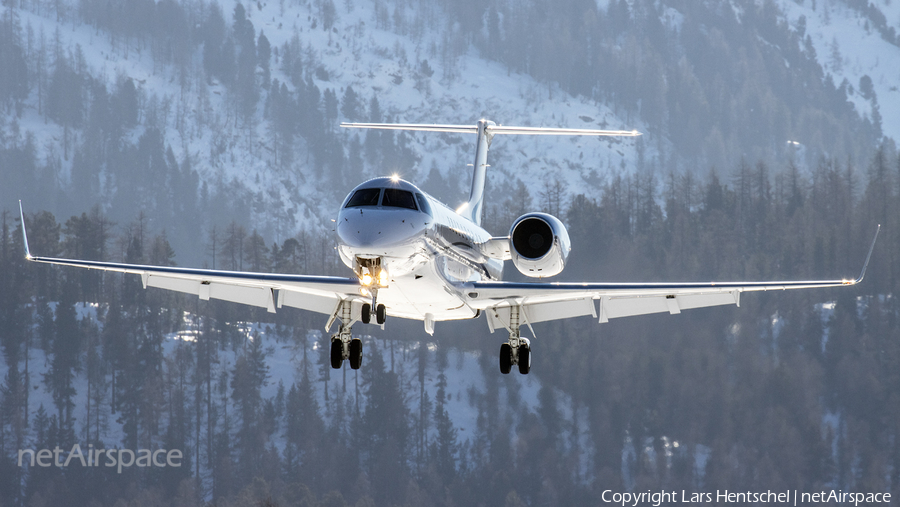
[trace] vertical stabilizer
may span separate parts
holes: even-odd
[[[494,122],[482,119],[477,122],[477,137],[473,176],[472,181],[470,194],[468,202],[462,208],[460,213],[477,225],[481,225],[483,213],[483,206],[485,182],[487,163],[487,156],[493,135],[488,126],[495,126]]]

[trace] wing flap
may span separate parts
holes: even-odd
[[[523,305],[524,315],[524,321],[531,324],[548,321],[588,315],[596,316],[596,310],[592,298],[580,298],[571,300]],[[486,313],[490,329],[508,328],[510,317],[510,306],[506,304],[492,307]]]
[[[326,314],[331,314],[334,309],[337,302],[340,298],[333,294],[329,296],[299,292],[288,290],[281,290],[279,293],[280,302],[279,307],[282,305],[316,312]]]
[[[216,283],[209,283],[209,298],[264,308],[274,308],[274,303],[272,300],[272,289],[253,287],[246,287]]]
[[[732,304],[739,305],[739,299],[740,291],[734,291],[726,293],[702,294],[676,296],[680,309],[689,309],[725,305]]]
[[[146,278],[146,286],[175,291],[193,295],[199,295],[201,283],[199,280],[181,279],[151,275]]]
[[[197,296],[204,300],[214,299],[265,308],[274,313],[275,307],[273,288],[269,287],[249,286],[238,285],[195,279],[169,277],[150,274],[146,279],[146,287],[153,287]]]
[[[738,304],[738,290],[733,292],[657,296],[617,297],[601,297],[601,320],[656,313],[663,313],[678,314],[683,310],[731,304]]]
[[[615,298],[603,299],[601,305],[606,319],[616,318],[647,314],[669,312],[665,297],[656,297]]]
[[[535,304],[525,306],[525,314],[526,318],[529,323],[535,323],[588,315],[595,315],[596,313],[592,298],[582,298],[574,300]],[[507,315],[509,311],[507,308]]]
[[[153,287],[197,296],[203,300],[214,299],[265,308],[274,313],[276,308],[286,306],[326,314],[331,314],[338,300],[355,296],[354,291],[347,288],[346,284],[332,281],[311,284],[293,281],[286,283],[276,283],[265,280],[256,281],[244,279],[235,280],[236,283],[229,283],[229,279],[220,272],[213,276],[199,277],[190,275],[166,276],[144,272],[140,272],[146,281],[146,287]],[[357,316],[361,311],[361,303],[353,305]],[[279,290],[276,298],[275,290]]]

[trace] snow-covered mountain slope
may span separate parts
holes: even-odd
[[[796,29],[805,31],[810,37],[819,63],[825,71],[833,76],[834,83],[838,86],[847,81],[849,99],[860,114],[872,118],[872,109],[875,104],[879,107],[883,134],[895,140],[900,139],[900,45],[900,38],[895,36],[893,42],[888,41],[872,20],[880,14],[885,18],[888,29],[892,28],[900,35],[900,3],[896,0],[877,0],[869,2],[866,12],[850,7],[860,2],[847,2],[839,0],[781,0],[780,5],[788,22]],[[865,90],[865,75],[871,80],[872,95]]]
[[[523,74],[509,73],[502,65],[479,57],[474,50],[461,50],[459,55],[447,58],[438,53],[440,33],[401,34],[376,28],[380,4],[374,1],[340,2],[332,30],[324,30],[314,3],[292,4],[274,1],[246,5],[246,12],[257,33],[263,32],[273,47],[272,77],[294,89],[279,65],[278,50],[297,36],[308,61],[318,62],[314,82],[321,91],[332,89],[338,97],[351,85],[365,106],[376,93],[385,119],[400,122],[471,124],[481,117],[509,125],[642,130],[642,123],[619,117],[609,107],[581,97],[574,97]],[[113,88],[122,78],[132,78],[145,99],[143,106],[154,105],[159,117],[157,122],[178,161],[189,158],[203,181],[212,184],[237,180],[267,202],[258,208],[290,207],[298,227],[325,228],[341,197],[359,181],[344,181],[336,189],[327,174],[323,174],[301,147],[291,170],[278,169],[268,122],[264,120],[265,93],[256,105],[254,127],[248,131],[231,113],[232,92],[215,80],[184,80],[182,69],[153,62],[150,48],[141,43],[129,42],[77,21],[57,22],[53,13],[21,10],[17,12],[24,31],[36,40],[42,35],[51,42],[58,35],[61,46],[76,59],[82,58],[87,72]],[[560,179],[567,189],[591,188],[610,171],[632,170],[637,159],[634,139],[556,138],[505,136],[492,145],[490,180],[499,187],[511,187],[517,178],[526,182],[535,201],[550,179]],[[376,167],[366,178],[395,173],[420,185],[433,167],[456,182],[460,197],[467,188],[475,149],[472,136],[419,133],[408,135],[418,162],[412,167]],[[36,93],[31,94],[17,125],[20,137],[34,133],[39,161],[59,160],[61,184],[71,184],[72,155],[60,153],[65,129],[39,115]],[[251,222],[270,236],[281,237],[294,233],[287,227],[276,227],[263,213]],[[427,13],[412,4],[402,11],[411,32]],[[236,1],[226,0],[221,9],[229,26]],[[191,59],[195,71],[202,68],[202,48]],[[426,59],[434,75],[422,76],[419,69]],[[129,134],[134,143],[144,131],[140,125]],[[340,134],[345,139],[366,134],[349,132]],[[71,142],[74,147],[80,139],[76,131]]]
[[[681,169],[706,171],[718,159],[718,169],[728,171],[728,163],[742,153],[709,154],[735,147],[713,130],[699,158],[679,158],[678,148],[670,140],[673,126],[644,123],[637,107],[606,98],[605,102],[566,93],[557,81],[537,79],[481,54],[464,29],[434,2],[318,1],[290,3],[272,1],[240,3],[257,36],[262,32],[272,45],[271,77],[296,92],[295,82],[283,69],[284,49],[296,41],[311,83],[340,99],[349,86],[356,91],[363,109],[377,96],[383,121],[469,124],[482,117],[507,125],[585,127],[640,130],[646,134],[638,139],[559,138],[508,136],[495,140],[490,158],[489,187],[497,203],[513,193],[519,179],[528,187],[531,201],[526,208],[540,208],[549,183],[560,180],[563,193],[597,194],[602,183],[622,172]],[[77,70],[105,84],[110,92],[127,77],[139,88],[141,119],[123,138],[135,145],[150,123],[159,128],[179,164],[186,159],[212,191],[236,181],[253,203],[250,215],[239,218],[276,242],[304,228],[327,232],[338,201],[361,179],[395,172],[456,205],[466,195],[474,146],[472,136],[425,133],[403,134],[411,154],[402,164],[382,168],[367,160],[364,172],[337,178],[318,164],[307,141],[299,138],[291,164],[280,164],[271,120],[265,111],[272,89],[262,89],[248,120],[239,116],[235,88],[204,72],[204,45],[194,40],[181,66],[153,57],[159,48],[145,38],[123,36],[85,23],[79,13],[86,4],[62,1],[53,7],[38,2],[7,10],[18,21],[27,55],[44,54],[44,71],[50,74],[57,46],[75,65]],[[782,20],[797,33],[808,35],[818,63],[838,87],[845,81],[849,99],[861,116],[879,116],[884,135],[900,139],[900,49],[884,30],[900,27],[900,0],[876,0],[865,11],[840,0],[779,0],[774,3]],[[38,163],[52,168],[61,187],[72,186],[73,152],[87,136],[80,128],[67,129],[47,118],[36,83],[19,111],[8,107],[2,117],[5,145],[23,145],[31,135]],[[674,46],[687,11],[676,3],[597,2],[602,12],[624,8],[633,19],[651,12]],[[194,29],[191,36],[201,37],[211,4],[183,0],[179,3]],[[353,140],[365,141],[364,132],[340,132],[338,122],[349,119],[339,109],[324,128],[335,133],[347,157]],[[101,170],[98,199],[108,212],[119,189],[107,166]],[[231,30],[237,0],[220,3],[225,28]],[[436,168],[450,188],[429,188],[427,177]],[[141,199],[133,199],[132,209],[115,209],[128,221],[142,209]],[[728,1],[739,21],[752,2]],[[679,110],[670,106],[660,120],[669,124]],[[688,87],[669,82],[660,84],[660,90],[682,90]],[[619,52],[630,55],[629,39],[622,37]],[[217,217],[213,212],[203,228],[232,217]],[[678,67],[674,60],[647,69]],[[875,27],[879,13],[886,21],[883,27]],[[201,258],[200,252],[184,254],[183,258]],[[673,47],[672,59],[686,48]],[[73,205],[65,213],[83,209]]]

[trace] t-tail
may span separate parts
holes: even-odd
[[[487,156],[493,136],[500,134],[573,136],[578,135],[601,136],[637,136],[642,134],[636,130],[628,131],[583,129],[502,126],[481,118],[474,126],[460,125],[402,124],[368,123],[342,123],[341,127],[354,128],[368,128],[394,130],[429,131],[451,133],[477,133],[474,168],[469,200],[459,208],[458,213],[480,226],[482,221],[485,180],[487,166]]]

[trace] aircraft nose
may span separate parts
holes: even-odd
[[[350,230],[354,227],[345,227],[343,231],[339,229],[339,236],[346,245],[356,248],[379,247],[389,243],[386,236],[379,231],[372,229],[362,228],[358,230]]]
[[[410,213],[391,210],[366,210],[361,213],[352,210],[340,216],[337,231],[339,238],[343,244],[355,249],[378,248],[403,243],[419,232],[424,225],[424,221],[416,219],[416,212]]]

